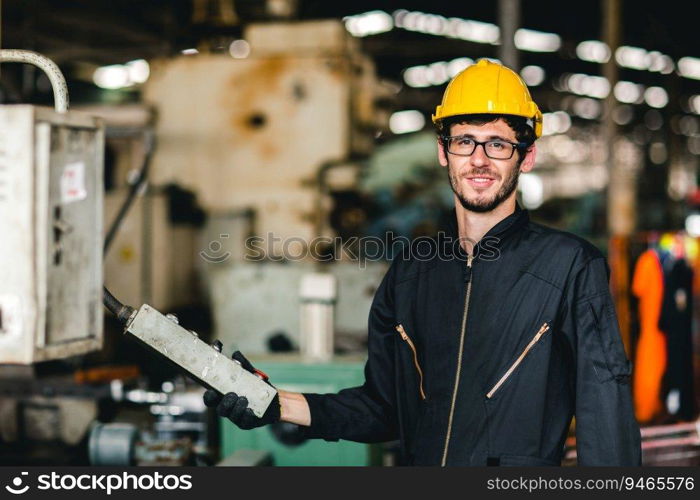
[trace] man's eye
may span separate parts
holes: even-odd
[[[495,150],[500,150],[505,149],[506,145],[506,143],[498,141],[491,141],[488,146]]]
[[[474,143],[475,142],[471,139],[467,138],[461,138],[457,140],[458,145],[463,146],[472,146]]]

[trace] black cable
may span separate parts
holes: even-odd
[[[137,177],[131,185],[129,192],[124,202],[120,208],[115,218],[111,224],[106,234],[104,244],[104,254],[106,255],[113,241],[115,236],[127,214],[145,183],[146,183],[151,161],[155,147],[155,139],[152,131],[150,130],[145,133],[145,142],[146,152],[144,158],[143,164]]]
[[[105,306],[109,310],[114,314],[120,322],[125,324],[134,312],[133,308],[122,303],[112,295],[105,285],[103,288],[103,302]]]
[[[138,176],[131,185],[130,190],[124,202],[120,208],[106,235],[103,250],[103,255],[106,255],[113,241],[116,234],[142,187],[146,183],[149,168],[155,146],[155,139],[152,130],[148,130],[145,135],[146,152],[143,164]],[[133,308],[120,302],[104,285],[103,287],[103,303],[107,309],[113,313],[121,323],[125,324],[134,312]]]

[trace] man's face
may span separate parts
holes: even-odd
[[[534,144],[525,155],[522,163],[518,166],[520,152],[516,151],[510,159],[504,160],[491,159],[486,155],[482,146],[477,146],[474,152],[468,157],[446,154],[440,143],[438,147],[440,164],[448,168],[449,181],[456,197],[465,209],[476,212],[490,212],[506,200],[514,196],[520,172],[529,172],[534,164],[535,150]],[[496,139],[516,143],[515,133],[505,121],[500,119],[483,125],[471,125],[464,123],[452,125],[450,132],[451,136],[465,135],[477,141],[482,142]]]

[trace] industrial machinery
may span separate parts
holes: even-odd
[[[147,408],[156,421],[147,428],[127,419],[110,423],[94,422],[89,431],[87,450],[90,464],[95,465],[125,466],[132,465],[199,465],[213,463],[209,450],[209,428],[206,421],[207,413],[202,398],[203,389],[199,387],[188,388],[181,383],[168,381],[163,383],[160,391],[150,391],[138,388],[127,389],[120,381],[115,380],[110,385],[110,395],[116,401]]]
[[[130,304],[148,303],[161,310],[173,311],[201,303],[195,265],[199,260],[196,254],[202,246],[196,241],[206,215],[198,207],[193,195],[175,185],[154,187],[148,184],[150,160],[157,146],[153,128],[157,116],[155,110],[140,104],[75,105],[71,108],[100,118],[105,127],[104,203],[105,251],[103,267],[104,281],[115,296]],[[135,189],[138,194],[124,214],[125,201]]]
[[[164,382],[157,388],[135,367],[100,367],[76,371],[72,376],[58,375],[35,377],[29,366],[4,365],[0,373],[0,465],[84,465],[88,462],[93,465],[203,465],[215,463],[216,458],[212,451],[212,426],[208,425],[209,416],[202,398],[204,388],[178,375]]]
[[[210,211],[253,210],[256,218],[255,233],[265,241],[265,255],[281,255],[284,239],[293,238],[304,247],[317,235],[320,220],[327,214],[331,198],[323,196],[319,185],[323,165],[372,152],[375,131],[383,129],[388,121],[388,110],[379,109],[377,102],[387,93],[377,80],[372,60],[361,51],[357,40],[349,35],[342,22],[331,20],[291,23],[259,23],[246,26],[242,36],[250,47],[250,54],[243,58],[233,58],[228,54],[199,54],[152,61],[151,75],[143,90],[144,100],[160,111],[156,128],[160,144],[154,156],[151,180],[156,186],[174,182],[195,192],[203,207]]]
[[[32,52],[11,50],[0,52],[0,60],[33,63],[45,70],[51,79],[56,94],[56,112],[52,113],[32,106],[3,106],[0,111],[3,130],[14,131],[17,135],[3,134],[1,172],[6,172],[9,188],[2,201],[8,208],[0,221],[0,227],[9,237],[10,245],[4,245],[0,258],[8,264],[20,260],[20,266],[2,266],[8,274],[0,289],[2,361],[6,363],[28,363],[82,353],[101,347],[102,317],[99,303],[102,259],[102,178],[103,130],[98,122],[91,118],[67,113],[68,99],[65,81],[57,66],[49,60]],[[223,393],[234,392],[248,397],[250,407],[255,414],[262,415],[277,391],[221,353],[221,349],[202,342],[196,334],[179,326],[174,316],[167,317],[145,304],[137,311],[123,304],[104,287],[104,304],[126,326],[125,331],[200,382]],[[130,195],[125,203],[131,203],[134,197]]]
[[[284,335],[292,344],[300,347],[307,332],[302,331],[304,298],[301,287],[304,277],[318,270],[309,262],[280,263],[268,262],[256,263],[244,262],[231,265],[218,265],[213,268],[210,275],[216,338],[220,339],[226,346],[233,346],[246,354],[257,355],[269,352],[270,339],[278,335]],[[387,268],[386,262],[368,262],[362,267],[356,262],[337,262],[322,267],[320,270],[334,277],[337,284],[337,298],[333,301],[334,315],[333,333],[337,350],[361,350],[367,335],[367,324],[368,314],[374,294]],[[244,289],[247,293],[235,293]]]
[[[161,310],[175,310],[197,302],[197,290],[194,284],[196,276],[195,269],[197,228],[189,223],[173,223],[170,207],[172,203],[167,190],[152,188],[136,199],[115,236],[109,252],[104,256],[104,275],[111,291],[123,301],[133,304],[148,303]],[[105,194],[105,221],[113,221],[126,196],[126,188],[119,188]]]
[[[0,61],[30,62],[45,70],[54,86],[56,98],[56,111],[26,105],[0,106],[0,209],[0,231],[4,237],[0,249],[0,309],[0,362],[25,364],[86,353],[102,346],[102,307],[101,303],[102,273],[102,182],[104,130],[99,121],[87,115],[67,111],[68,99],[65,81],[57,66],[49,60],[35,53],[12,50],[1,50]]]
[[[386,266],[382,263],[362,270],[353,263],[331,264],[324,271],[330,284],[340,272],[337,301],[333,284],[324,295],[305,296],[298,279],[282,280],[292,287],[287,297],[278,294],[283,267],[247,262],[242,242],[251,235],[297,238],[304,248],[312,238],[328,232],[322,221],[331,208],[326,171],[340,174],[345,160],[370,152],[381,115],[374,107],[380,91],[371,63],[339,22],[317,22],[311,31],[304,25],[280,24],[249,26],[245,35],[254,48],[253,58],[237,61],[213,55],[191,60],[183,58],[153,64],[153,77],[144,89],[145,99],[156,107],[160,118],[153,137],[144,134],[144,165],[127,188],[118,190],[107,200],[106,237],[102,239],[105,124],[88,113],[69,112],[65,84],[56,65],[50,67],[56,95],[56,112],[31,106],[0,106],[0,128],[13,132],[0,138],[0,206],[14,207],[0,213],[0,228],[12,237],[0,250],[3,274],[0,285],[0,364],[31,364],[89,353],[102,348],[102,302],[114,315],[127,338],[135,339],[207,388],[246,395],[253,413],[262,416],[277,390],[179,323],[176,316],[156,310],[182,302],[170,293],[177,282],[156,277],[183,270],[155,247],[158,231],[148,232],[164,218],[163,188],[173,182],[192,190],[210,215],[197,258],[196,236],[190,227],[186,244],[169,250],[186,260],[190,255],[205,271],[202,281],[218,290],[212,293],[213,302],[224,301],[226,281],[216,274],[234,269],[236,293],[247,276],[255,284],[263,273],[271,279],[257,284],[276,288],[273,301],[261,301],[254,288],[227,296],[237,301],[233,319],[219,310],[220,325],[242,325],[242,329],[217,328],[227,346],[248,349],[241,340],[250,336],[250,352],[262,352],[267,325],[257,321],[277,318],[292,329],[290,341],[303,344],[303,328],[317,332],[325,363],[308,365],[322,384],[298,383],[281,371],[281,383],[292,381],[291,390],[333,391],[362,382],[362,359],[349,363],[332,358],[332,335],[338,330],[360,339],[365,333],[366,312]],[[38,383],[31,372],[23,374],[27,396],[11,390],[0,397],[0,415],[10,415],[8,422],[34,422],[36,440],[79,446],[84,442],[93,464],[189,464],[197,444],[177,432],[187,426],[203,427],[203,422],[180,421],[174,394],[148,402],[150,414],[157,419],[152,433],[120,421],[103,425],[99,401],[137,404],[135,399],[122,399],[102,385],[74,390],[69,380],[55,393]],[[305,443],[303,447],[325,464],[369,464],[369,448],[358,443]],[[161,266],[148,278],[166,285],[146,293],[132,286],[149,266],[130,272],[123,265],[122,241],[153,246],[147,258]],[[119,295],[142,307],[136,309],[124,304],[102,286],[104,262]],[[45,64],[39,55],[18,51],[2,51],[4,59]],[[132,233],[117,234],[131,207],[142,212]],[[293,277],[320,271],[309,261],[287,267]],[[323,318],[323,329],[307,328],[309,322],[300,321],[301,304],[306,309],[305,319]],[[0,431],[16,441],[28,436],[7,424]],[[154,159],[150,175],[156,187],[143,196],[150,159]],[[224,453],[266,449],[252,446],[223,447]],[[83,416],[66,429],[68,411],[80,411]],[[286,438],[286,431],[276,425],[271,445]],[[272,242],[264,257],[271,257],[283,248]],[[249,309],[254,318],[244,323],[238,311]],[[104,255],[112,243],[117,250],[106,262]],[[303,373],[306,359],[291,370]],[[218,251],[230,258],[223,266]],[[287,463],[278,452],[275,463]],[[264,306],[265,318],[255,318]],[[202,407],[188,415],[204,414]]]
[[[151,61],[150,79],[143,86],[144,103],[158,110],[159,121],[154,125],[159,147],[154,151],[150,180],[155,187],[173,182],[195,193],[200,205],[217,220],[209,220],[200,247],[203,295],[209,297],[215,323],[214,336],[249,355],[270,352],[269,339],[283,334],[295,348],[303,344],[299,288],[304,274],[322,272],[336,276],[338,289],[332,334],[348,334],[359,346],[366,335],[366,318],[373,295],[387,266],[377,261],[362,269],[356,262],[340,262],[337,254],[331,263],[319,267],[307,250],[320,250],[320,240],[336,236],[328,223],[337,189],[356,189],[361,160],[373,152],[376,132],[387,128],[389,111],[380,104],[388,101],[389,90],[379,82],[371,59],[362,51],[357,39],[349,35],[342,22],[334,19],[302,22],[270,22],[245,25],[241,37],[251,50],[243,58],[227,53],[201,53]]]

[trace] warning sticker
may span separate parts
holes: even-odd
[[[87,198],[87,191],[85,187],[85,164],[82,162],[77,162],[66,165],[61,176],[60,186],[61,196],[61,200],[64,204],[83,200]]]

